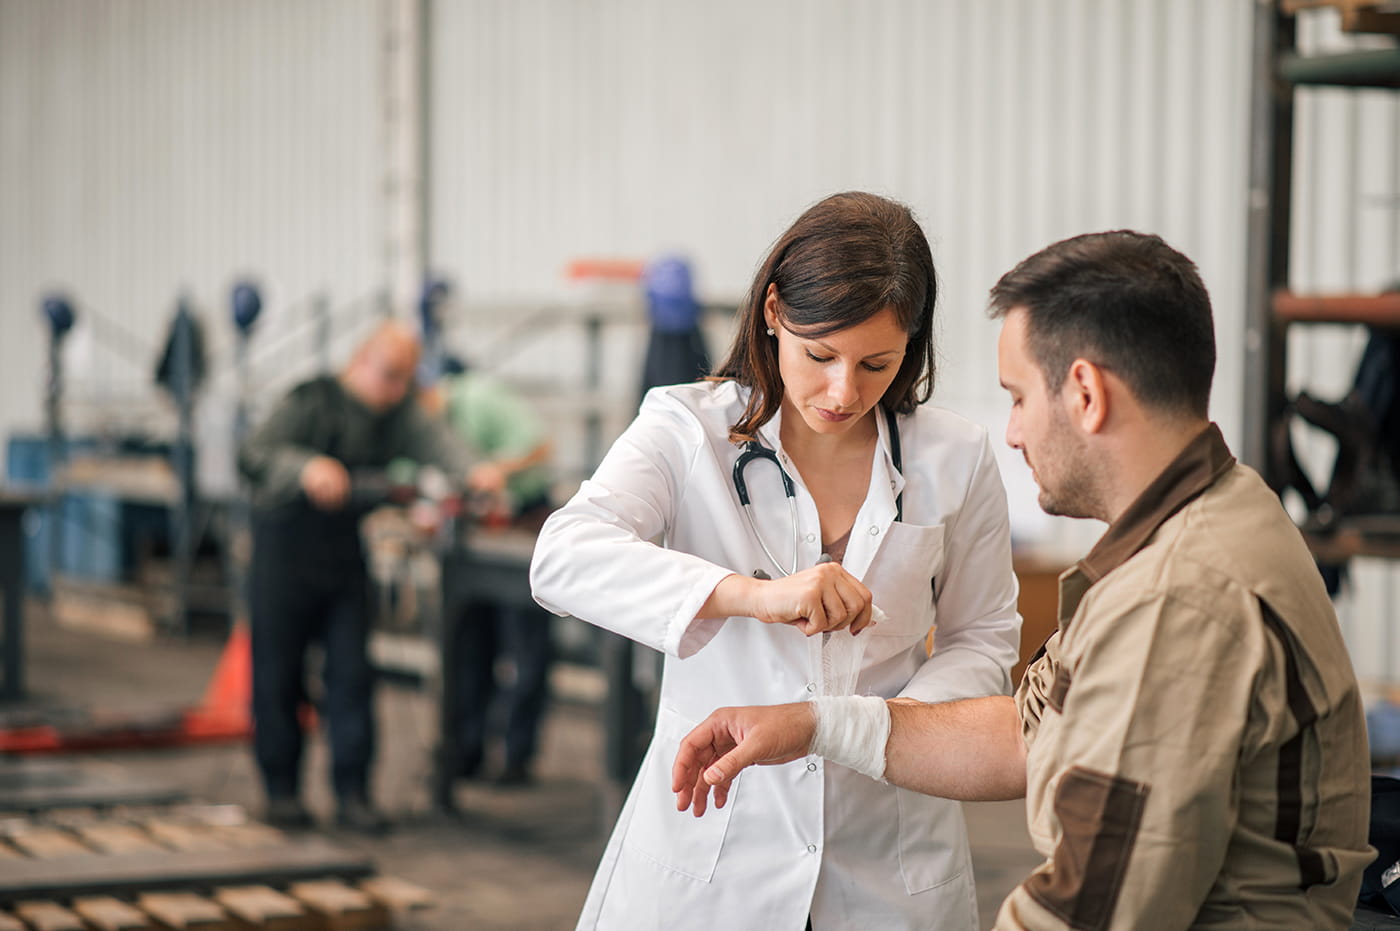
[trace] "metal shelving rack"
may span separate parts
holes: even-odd
[[[1333,8],[1339,12],[1344,31],[1400,34],[1400,3],[1395,0],[1279,0],[1255,5],[1252,60],[1251,140],[1247,260],[1244,442],[1242,458],[1278,487],[1282,464],[1274,461],[1269,442],[1270,429],[1286,412],[1287,332],[1290,326],[1321,324],[1368,325],[1400,329],[1400,295],[1352,294],[1300,295],[1290,292],[1289,261],[1293,164],[1295,89],[1305,86],[1400,89],[1400,47],[1321,55],[1300,55],[1296,42],[1296,13],[1307,8]],[[1343,522],[1334,534],[1309,536],[1309,544],[1322,562],[1338,564],[1358,555],[1400,558],[1400,519],[1400,515],[1350,526]]]

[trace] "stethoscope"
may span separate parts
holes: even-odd
[[[741,505],[755,538],[775,568],[784,576],[796,574],[799,539],[798,517],[794,483],[782,465],[775,451],[755,439],[746,442],[740,455],[733,466],[733,482]],[[792,561],[789,569],[785,569],[766,543],[753,515],[751,501],[744,477],[744,469],[756,460],[767,460],[778,468],[788,505],[792,530]],[[896,471],[903,473],[899,431],[895,415],[886,408],[882,408],[886,418],[891,459]],[[902,521],[902,489],[896,498],[896,521]],[[756,570],[754,576],[758,578],[770,578],[761,570]]]

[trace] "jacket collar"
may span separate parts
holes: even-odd
[[[1212,423],[1189,443],[1109,527],[1103,536],[1087,555],[1060,577],[1059,622],[1062,629],[1067,627],[1083,597],[1093,585],[1141,550],[1167,520],[1210,487],[1235,465],[1235,459],[1229,450],[1217,425]]]

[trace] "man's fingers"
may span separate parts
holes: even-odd
[[[745,768],[758,762],[758,755],[742,743],[707,768],[703,774],[704,781],[711,786],[723,786],[726,794],[734,778]]]
[[[691,806],[694,817],[698,818],[704,815],[707,808],[707,803],[710,790],[710,786],[704,781],[702,777],[697,777]]]

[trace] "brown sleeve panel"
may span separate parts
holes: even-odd
[[[1055,793],[1054,808],[1062,829],[1062,836],[1053,856],[1051,868],[1028,879],[1023,888],[1034,900],[1078,931],[1099,931],[1109,926],[1141,822],[1150,786],[1081,767],[1073,767],[1063,774]]]

